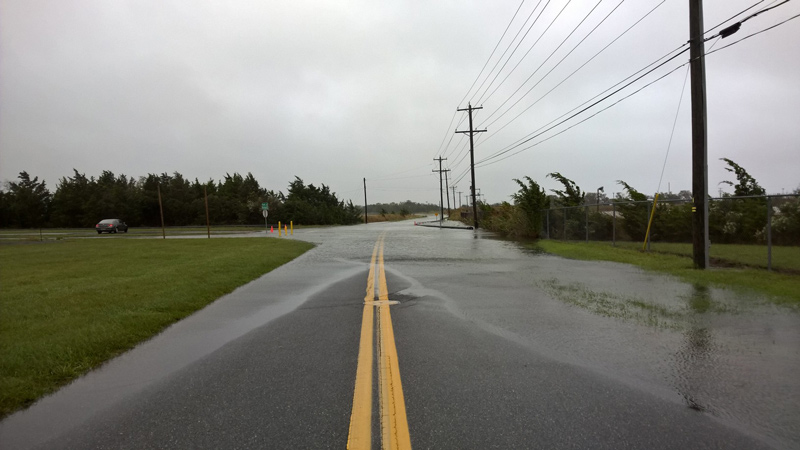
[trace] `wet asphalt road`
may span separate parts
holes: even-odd
[[[426,448],[800,448],[800,314],[773,306],[756,297],[685,283],[618,264],[574,261],[532,253],[482,232],[425,228],[403,223],[297,230],[294,237],[319,244],[313,251],[238,290],[52,396],[0,423],[0,448],[346,448],[368,267],[374,244],[384,230],[386,272],[392,318],[412,446]],[[379,420],[373,412],[373,448],[379,448]]]

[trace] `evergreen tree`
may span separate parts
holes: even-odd
[[[11,225],[23,228],[39,227],[44,225],[46,220],[51,199],[51,194],[47,189],[44,181],[39,182],[38,177],[30,178],[28,172],[24,171],[19,174],[19,182],[8,182],[9,191],[5,197],[7,202],[11,220]]]

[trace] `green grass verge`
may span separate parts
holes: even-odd
[[[767,267],[767,245],[716,244],[712,244],[709,256],[731,264],[742,264],[755,267]],[[794,246],[772,246],[772,265],[774,269],[785,269],[800,271],[800,247]],[[655,252],[668,253],[680,255],[691,256],[693,251],[692,243],[651,243],[651,250]],[[617,242],[617,246],[632,249],[641,249],[642,243],[624,242]]]
[[[543,251],[573,259],[610,261],[635,265],[647,270],[669,273],[686,282],[701,285],[711,285],[758,292],[765,294],[775,303],[789,305],[800,306],[800,276],[747,268],[714,268],[707,270],[696,270],[690,257],[670,254],[654,253],[646,253],[632,248],[614,247],[607,243],[582,243],[541,240],[535,243],[524,244]]]
[[[0,245],[0,272],[2,276],[2,292],[0,296],[0,418],[23,407],[152,336],[171,324],[202,308],[217,298],[295,258],[314,246],[301,241],[255,238],[235,239],[145,240],[88,239]]]
[[[112,236],[117,239],[131,237],[154,236],[162,236],[162,229],[157,227],[131,227],[128,233],[118,233],[114,235],[105,234],[97,235],[95,228],[56,228],[30,229],[0,229],[0,240],[57,240],[74,237],[103,237],[108,238]],[[234,233],[242,233],[258,231],[263,232],[266,226],[260,226],[212,226],[209,232],[213,235],[222,235]],[[206,227],[192,226],[188,227],[166,227],[165,232],[167,236],[194,234],[204,234],[208,231]]]

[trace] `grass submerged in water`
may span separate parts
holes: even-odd
[[[609,261],[635,265],[647,270],[671,274],[688,283],[704,286],[715,286],[765,294],[772,303],[790,306],[800,307],[800,276],[789,274],[770,272],[765,270],[746,268],[714,268],[706,270],[694,270],[692,259],[686,256],[656,253],[647,253],[629,248],[613,247],[606,243],[578,243],[547,240],[541,240],[534,243],[524,244],[546,252],[572,259]]]

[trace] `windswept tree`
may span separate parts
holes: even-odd
[[[726,171],[733,173],[736,175],[737,182],[735,184],[731,181],[726,180],[721,182],[722,184],[726,184],[734,187],[734,196],[758,196],[765,195],[766,191],[758,183],[745,169],[733,161],[727,158],[719,158],[727,163]]]
[[[569,207],[582,205],[584,202],[585,193],[577,186],[575,182],[565,177],[556,171],[547,175],[547,177],[552,178],[560,182],[564,186],[564,190],[551,189],[557,196],[557,203],[561,206]]]
[[[48,190],[44,181],[39,181],[37,176],[31,179],[29,174],[25,171],[19,173],[19,182],[8,182],[8,193],[3,196],[6,203],[11,221],[10,225],[25,228],[38,227],[43,225],[46,221],[51,199],[51,194]]]
[[[622,227],[633,240],[640,241],[644,239],[647,227],[649,206],[647,202],[647,196],[634,188],[624,181],[618,179],[617,183],[623,187],[625,194],[621,194],[615,199],[616,207],[620,212],[623,217]]]
[[[564,186],[564,190],[550,189],[556,195],[553,206],[566,207],[559,214],[552,216],[551,226],[557,227],[559,230],[563,230],[563,237],[566,239],[573,239],[577,238],[585,233],[584,211],[577,211],[575,207],[583,205],[585,201],[585,193],[577,186],[575,182],[565,177],[556,171],[547,175],[547,177],[552,178],[558,181]]]
[[[712,242],[741,243],[752,242],[762,231],[766,224],[766,212],[767,204],[765,198],[747,198],[716,201],[709,203],[709,232]],[[764,196],[766,192],[750,174],[742,167],[728,158],[721,158],[727,165],[726,170],[736,175],[736,183],[727,180],[720,183],[734,186],[734,197]],[[728,193],[722,197],[731,197]]]
[[[542,224],[542,210],[547,207],[547,196],[545,190],[529,177],[525,176],[527,184],[517,179],[513,180],[520,186],[520,190],[511,196],[515,203],[515,205],[521,212],[526,222],[525,227],[531,237],[538,237]]]

